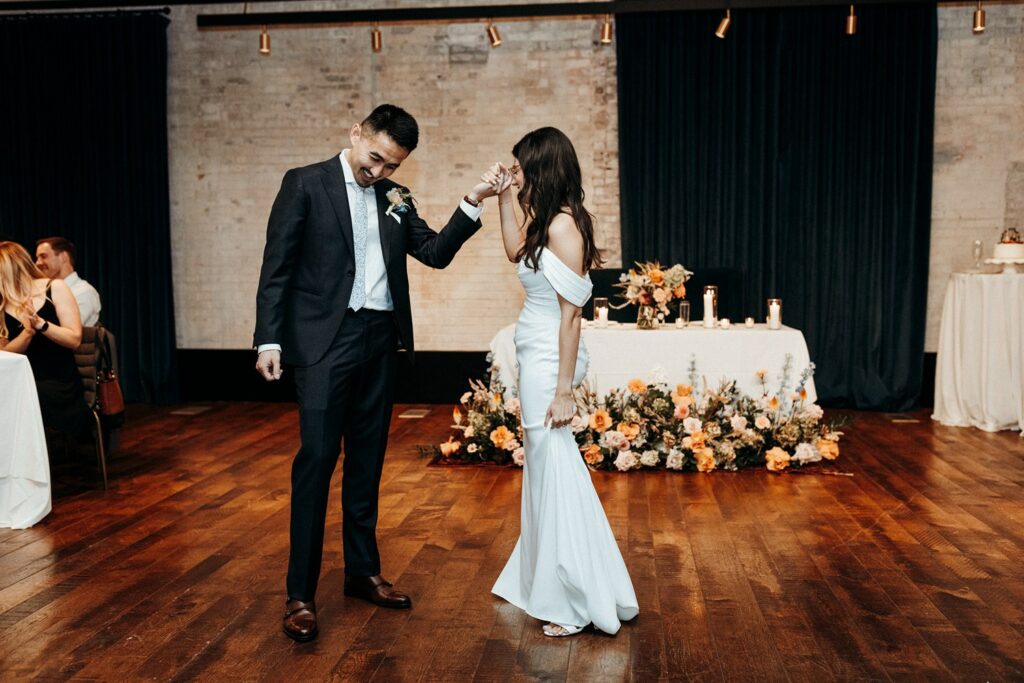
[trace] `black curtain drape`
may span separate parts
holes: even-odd
[[[741,273],[740,305],[746,314],[764,319],[766,297],[782,297],[785,323],[803,330],[817,367],[816,384],[823,403],[873,409],[905,410],[915,402],[921,388],[929,248],[937,29],[935,5],[857,5],[858,33],[849,37],[843,32],[847,7],[737,10],[725,40],[713,36],[721,12],[698,12],[621,15],[617,19],[623,260],[679,261],[691,269],[730,268]]]
[[[0,16],[0,150],[0,235],[20,242],[33,253],[35,239],[56,234],[71,239],[78,248],[77,271],[99,290],[103,305],[101,321],[117,335],[122,387],[128,401],[168,402],[176,399],[175,339],[170,250],[166,97],[167,70],[166,17],[156,12],[121,12],[100,14]]]

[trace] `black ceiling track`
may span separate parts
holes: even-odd
[[[495,20],[525,20],[533,18],[557,18],[687,10],[735,9],[827,6],[847,6],[848,2],[833,0],[612,0],[607,2],[553,3],[549,2],[509,5],[467,5],[463,6],[275,12],[257,12],[218,14],[202,14],[197,16],[197,27],[201,29],[227,29],[257,26],[299,26],[444,22]],[[167,0],[157,3],[128,0],[115,4],[100,1],[38,0],[0,2],[0,13],[12,12],[65,10],[158,8],[165,5],[227,5],[242,6],[238,0],[211,0],[207,2],[184,0]],[[855,5],[894,4],[891,0],[859,0]],[[936,0],[903,0],[900,4],[933,4]],[[259,7],[259,1],[248,3],[250,11]]]

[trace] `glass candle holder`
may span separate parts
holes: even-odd
[[[755,321],[754,317],[749,316],[745,318],[745,326],[748,328],[753,328],[755,325]]]
[[[981,240],[976,240],[973,242],[972,255],[974,263],[973,267],[976,270],[982,270],[984,266],[983,259],[983,244]]]
[[[678,315],[676,322],[676,326],[681,328],[687,326],[690,321],[690,302],[686,301],[681,301],[679,304]]]
[[[769,329],[776,330],[781,329],[782,325],[782,300],[779,298],[769,298],[767,301],[767,325]]]
[[[714,285],[705,285],[703,292],[703,323],[704,327],[712,328],[716,326],[717,318],[718,288]]]
[[[598,327],[607,327],[609,308],[609,300],[605,297],[594,297],[594,321]]]

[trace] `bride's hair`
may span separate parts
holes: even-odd
[[[583,238],[584,246],[583,270],[587,271],[601,266],[603,261],[594,240],[593,217],[585,208],[580,165],[572,143],[564,133],[554,127],[544,127],[528,133],[511,150],[522,170],[524,182],[517,196],[525,215],[526,236],[516,258],[535,270],[539,267],[540,250],[548,243],[548,229],[553,219],[564,207],[568,208]]]

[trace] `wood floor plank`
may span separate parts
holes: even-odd
[[[41,680],[635,681],[1022,680],[1024,670],[1024,442],[1016,434],[941,427],[920,413],[916,424],[892,424],[881,414],[855,413],[832,471],[850,474],[741,472],[704,474],[594,472],[593,478],[636,588],[641,614],[612,637],[591,632],[560,640],[542,636],[540,622],[489,593],[519,533],[521,472],[514,468],[429,466],[416,447],[446,439],[451,407],[429,405],[422,420],[393,419],[381,490],[379,534],[385,576],[414,598],[413,610],[387,610],[344,596],[338,468],[333,479],[318,605],[322,635],[310,644],[293,643],[280,632],[288,545],[289,469],[298,444],[295,406],[279,404],[213,404],[194,416],[134,407],[110,461],[111,490],[101,491],[92,454],[54,463],[54,511],[29,530],[0,530],[0,679]]]

